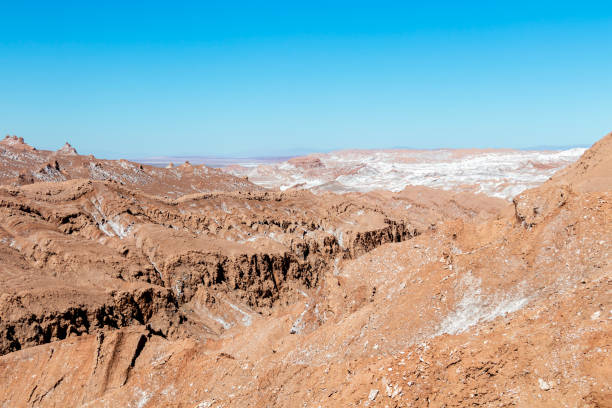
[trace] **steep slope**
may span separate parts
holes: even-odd
[[[610,133],[593,145],[579,160],[558,173],[552,179],[552,183],[559,184],[568,184],[576,191],[582,192],[605,191],[610,188],[612,177],[612,164],[610,160],[612,156],[612,133]]]
[[[609,191],[612,184],[612,132],[593,145],[578,161],[559,172],[538,188],[525,191],[513,199],[517,218],[526,226],[530,227],[543,220],[556,209],[563,206],[572,194],[602,191]]]

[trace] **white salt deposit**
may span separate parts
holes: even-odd
[[[379,189],[397,192],[409,185],[415,185],[446,189],[455,189],[459,187],[469,190],[508,200],[526,189],[534,187],[545,181],[557,171],[578,159],[586,149],[575,148],[561,151],[526,151],[506,150],[466,153],[459,154],[451,150],[419,151],[398,150],[378,151],[345,151],[311,156],[320,160],[322,166],[313,169],[299,167],[287,162],[248,168],[231,166],[226,171],[237,176],[248,176],[249,180],[264,187],[285,190],[293,187],[318,191],[355,192],[365,192]]]

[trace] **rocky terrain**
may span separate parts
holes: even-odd
[[[612,133],[576,159],[567,152],[534,163],[522,182],[492,190],[481,179],[471,179],[471,185],[404,186],[388,191],[366,187],[339,194],[320,189],[267,189],[248,180],[200,165],[186,164],[168,169],[81,156],[68,145],[55,152],[39,151],[11,136],[0,143],[0,397],[1,407],[342,407],[347,406],[418,407],[512,406],[529,407],[612,407]],[[291,159],[305,173],[321,165],[310,159]],[[473,158],[467,153],[452,160],[468,165]],[[514,166],[497,167],[511,181]],[[509,202],[504,199],[514,187],[521,191]],[[448,171],[444,180],[462,179],[462,175]],[[516,186],[535,186],[524,192]]]
[[[110,160],[98,159],[93,156],[81,156],[68,142],[56,151],[39,150],[25,143],[24,139],[14,136],[6,136],[0,143],[0,184],[15,185],[23,185],[41,182],[57,182],[75,179],[85,179],[111,181],[135,190],[171,198],[176,198],[186,194],[219,191],[260,191],[265,190],[245,180],[203,165],[192,165],[186,162],[176,167],[172,165],[162,168],[121,160]]]
[[[398,192],[410,185],[418,185],[442,189],[480,193],[509,200],[522,191],[536,186],[545,181],[557,171],[578,159],[585,149],[574,148],[560,151],[527,151],[494,149],[484,150],[471,149],[455,150],[348,150],[293,158],[283,162],[255,166],[235,165],[223,168],[229,174],[248,178],[253,182],[264,187],[285,190],[290,188],[337,192],[366,192],[380,189]]]

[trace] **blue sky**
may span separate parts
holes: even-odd
[[[56,149],[68,140],[81,152],[106,157],[142,157],[156,155],[278,155],[345,148],[525,147],[539,145],[589,145],[612,129],[612,6],[610,2],[516,1],[446,2],[330,1],[114,2],[11,2],[0,0],[0,132],[19,135],[38,148]]]

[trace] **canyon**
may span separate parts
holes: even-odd
[[[79,154],[69,143],[56,151],[38,150],[12,135],[0,142],[0,405],[4,407],[310,407],[379,406],[383,407],[548,406],[612,407],[612,137],[610,133],[590,148],[554,152],[488,151],[351,151],[307,156],[255,167],[231,166],[221,169],[187,163],[164,168],[122,160],[105,160]]]

